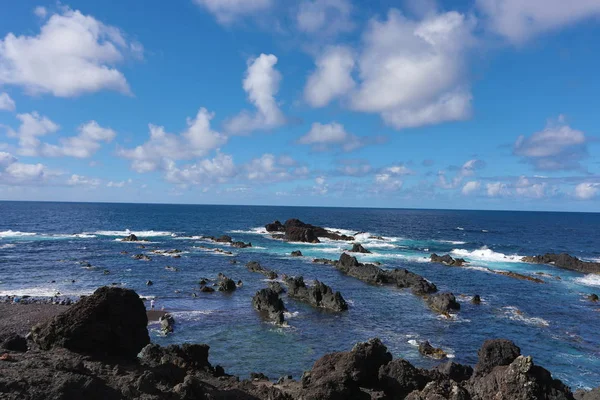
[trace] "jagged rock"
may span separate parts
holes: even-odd
[[[211,287],[207,286],[203,286],[200,290],[200,292],[207,293],[212,293],[216,291]]]
[[[266,276],[270,279],[276,279],[278,275],[277,274],[277,273],[261,266],[261,264],[255,261],[251,261],[246,264],[247,269],[251,272],[255,272],[260,273]]]
[[[161,332],[164,334],[172,333],[174,330],[175,321],[171,314],[167,313],[166,314],[160,317],[159,320],[161,327]]]
[[[405,400],[445,400],[443,399],[452,400],[472,400],[466,389],[465,389],[454,381],[450,380],[444,380],[442,381],[434,381],[430,382],[420,391],[414,391],[407,396]]]
[[[272,223],[267,224],[265,227],[265,229],[269,232],[284,232],[285,230],[285,228],[278,219]]]
[[[25,337],[18,335],[11,335],[4,339],[0,346],[2,349],[11,351],[20,352],[26,352],[28,349],[27,341]]]
[[[334,292],[330,287],[319,281],[315,281],[315,283],[312,287],[307,287],[302,276],[298,277],[288,278],[284,281],[288,286],[288,297],[308,303],[315,307],[323,308],[334,311],[343,311],[348,309],[348,306],[346,302],[343,298],[340,292]]]
[[[368,250],[363,247],[362,244],[358,243],[355,243],[350,251],[350,252],[361,253],[370,253],[372,252]]]
[[[136,254],[138,255],[134,255],[132,258],[136,260],[151,261],[151,259],[148,255],[144,254]]]
[[[539,264],[549,264],[554,266],[587,274],[594,273],[600,273],[600,263],[592,262],[584,262],[577,258],[565,253],[558,254],[548,253],[544,255],[530,256],[523,257],[521,261],[525,262]]]
[[[443,349],[434,347],[427,341],[423,342],[421,342],[418,349],[421,354],[428,357],[439,360],[447,358],[447,354],[445,353]]]
[[[282,300],[279,298],[279,294],[268,288],[259,290],[255,295],[252,300],[253,307],[258,311],[267,316],[271,320],[278,324],[283,324],[284,320],[283,312],[286,310]]]
[[[251,373],[250,374],[250,379],[254,381],[268,381],[270,380],[269,377],[262,373],[257,373],[253,372]]]
[[[152,286],[153,285],[153,281],[149,280],[146,282],[147,287],[148,286]]]
[[[474,370],[474,375],[481,375],[489,373],[494,367],[508,365],[521,355],[520,348],[510,341],[505,339],[492,339],[484,342],[481,348],[478,352],[478,362]]]
[[[315,243],[319,242],[319,237],[325,237],[332,240],[339,240],[350,241],[355,239],[349,236],[343,235],[337,232],[333,232],[321,227],[304,223],[298,219],[292,218],[294,219],[288,219],[283,225],[279,220],[265,226],[265,227],[268,232],[285,232],[284,239],[288,241],[295,241]]]
[[[275,281],[273,282],[268,282],[268,287],[272,290],[279,294],[283,293],[285,292],[285,288],[281,284],[280,282]]]
[[[131,234],[122,239],[123,242],[135,242],[139,241],[138,237],[134,234]]]
[[[237,287],[235,281],[225,276],[221,276],[221,278],[218,283],[218,290],[221,291],[226,292],[230,292],[235,291]]]
[[[534,277],[527,275],[517,273],[512,271],[508,271],[490,270],[492,272],[500,275],[507,276],[513,278],[522,280],[526,280],[537,283],[546,283],[544,280]]]
[[[381,366],[379,370],[379,385],[390,398],[397,398],[401,399],[410,393],[415,390],[420,390],[429,382],[429,378],[407,361],[402,359],[395,359],[385,365]]]
[[[320,243],[320,242],[313,228],[305,227],[290,227],[286,228],[285,235],[285,240],[292,242]]]
[[[302,252],[298,250],[297,251],[293,251],[291,252],[291,256],[296,257],[302,257]]]
[[[93,295],[83,297],[66,311],[47,322],[36,326],[32,330],[32,339],[43,349],[47,350],[57,347],[63,347],[76,352],[98,356],[109,356],[134,359],[142,348],[150,342],[147,327],[148,322],[144,303],[134,291],[126,289],[110,287],[103,287],[96,290]]]
[[[594,302],[598,302],[599,300],[599,298],[597,294],[590,294],[587,298],[589,299],[587,300]]]
[[[214,239],[215,242],[224,243],[232,243],[233,239],[229,236],[227,235],[223,235],[219,237]]]
[[[346,274],[371,284],[387,283],[387,274],[378,267],[372,264],[360,264],[356,258],[345,253],[342,253],[339,260],[335,265],[337,269]]]
[[[156,344],[149,344],[142,349],[140,353],[140,359],[146,364],[153,367],[166,364],[171,364],[184,369],[197,369],[210,368],[211,366],[208,360],[210,347],[205,344],[191,344],[185,343],[181,345],[170,345],[166,347],[162,347]]]
[[[474,295],[471,301],[471,303],[477,305],[481,304],[481,299],[479,295]]]
[[[313,263],[325,264],[330,265],[336,265],[337,261],[323,258],[316,258],[318,259],[313,259]]]
[[[450,379],[456,382],[461,382],[470,379],[473,374],[473,368],[469,366],[459,364],[449,361],[435,367],[429,371],[430,376],[438,378],[439,374],[448,379]]]
[[[463,266],[467,261],[461,258],[456,258],[456,259],[452,257],[448,254],[441,256],[436,255],[438,254],[433,253],[430,257],[431,262],[442,263],[446,265],[453,266],[459,266],[457,267]]]
[[[431,294],[437,292],[437,286],[419,275],[404,269],[395,269],[395,270],[387,272],[388,277],[387,282],[394,283],[400,288],[410,288],[414,294],[421,295]]]
[[[460,310],[460,304],[456,300],[455,296],[451,293],[438,293],[427,297],[426,301],[428,305],[432,310],[441,314],[447,315],[451,311],[456,311]]]
[[[236,241],[231,243],[232,247],[239,248],[248,248],[252,247],[252,245],[249,241],[249,243],[245,243],[240,241]]]

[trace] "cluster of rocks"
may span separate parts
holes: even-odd
[[[335,292],[328,286],[321,282],[317,281],[310,287],[306,286],[302,276],[297,277],[289,277],[284,280],[288,288],[287,294],[290,298],[304,302],[316,307],[338,312],[347,310],[348,306],[340,292]]]
[[[32,304],[51,304],[56,305],[69,306],[75,303],[79,299],[75,297],[62,296],[58,295],[49,297],[37,297],[26,295],[20,296],[10,295],[4,296],[0,296],[0,303],[17,303],[25,305]]]
[[[163,250],[157,249],[159,250],[153,250],[152,253],[158,255],[166,256],[176,258],[181,258],[181,255],[182,251],[178,249],[167,250]]]
[[[442,256],[436,255],[438,254],[432,253],[430,257],[431,262],[440,263],[451,266],[462,266],[467,263],[467,261],[461,258],[456,258],[456,259],[452,257],[448,254]]]
[[[131,257],[136,260],[148,261],[151,261],[152,259],[148,255],[144,254],[137,254]]]
[[[211,293],[215,292],[214,286],[219,291],[229,293],[235,291],[239,287],[243,285],[242,281],[238,279],[237,283],[232,279],[221,273],[219,273],[216,282],[212,283],[212,288],[209,284],[210,280],[206,278],[202,278],[199,282],[200,286],[200,292],[205,293]]]
[[[263,267],[262,268],[261,264],[255,261],[251,261],[246,264],[246,268],[251,272],[260,273],[264,275],[269,279],[276,279],[278,276],[277,272],[271,270]]]
[[[600,272],[600,263],[596,262],[586,262],[579,259],[566,253],[556,254],[552,253],[548,253],[544,255],[530,256],[523,257],[521,260],[524,262],[538,264],[549,264],[561,268],[588,274],[592,273],[599,274]]]
[[[148,240],[140,239],[134,234],[131,234],[127,236],[124,238],[120,240],[123,242],[145,242]]]
[[[354,237],[349,236],[338,233],[339,232],[330,231],[324,228],[305,223],[297,219],[289,219],[283,224],[277,220],[266,225],[265,228],[269,233],[275,233],[274,238],[281,238],[287,241],[294,242],[320,243],[319,237],[334,240],[353,241]]]
[[[203,239],[212,241],[218,243],[224,243],[228,244],[233,247],[238,248],[247,248],[252,247],[252,243],[245,243],[241,241],[234,241],[231,236],[225,235],[223,235],[219,237],[209,236],[204,236],[202,237]]]

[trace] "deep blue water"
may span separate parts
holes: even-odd
[[[600,386],[600,305],[586,301],[587,294],[600,292],[600,276],[578,274],[548,266],[520,263],[520,256],[563,251],[587,260],[600,259],[599,235],[600,214],[376,209],[166,205],[0,202],[0,295],[75,295],[89,293],[101,285],[118,284],[135,290],[142,296],[155,297],[157,307],[175,311],[176,333],[163,338],[152,325],[152,340],[161,344],[187,342],[209,343],[212,363],[223,365],[227,372],[244,376],[259,370],[274,378],[291,373],[297,378],[326,352],[350,349],[355,342],[379,336],[396,357],[404,357],[419,366],[430,367],[436,363],[420,356],[414,344],[425,339],[454,355],[454,361],[475,364],[477,350],[486,338],[510,338],[528,355],[574,388]],[[374,254],[357,257],[365,261],[381,261],[383,268],[404,267],[433,281],[440,289],[454,292],[463,308],[450,320],[432,313],[419,298],[406,291],[390,287],[371,286],[341,274],[332,267],[311,263],[312,257],[336,258],[351,245],[343,242],[327,242],[316,245],[287,243],[271,239],[262,228],[268,222],[296,217],[313,224],[360,234],[357,239]],[[244,266],[251,259],[287,275],[304,275],[306,282],[316,278],[340,291],[350,304],[350,311],[340,314],[323,312],[284,297],[289,327],[280,328],[262,320],[251,307],[251,296],[266,284],[264,276],[248,272]],[[220,271],[245,285],[232,294],[215,293],[193,296],[201,277],[215,278]],[[218,247],[199,239],[200,235],[225,235],[254,244],[252,249],[232,249],[234,257],[207,251],[199,246]],[[431,252],[454,254],[470,260],[470,268],[453,268],[425,262]],[[540,271],[553,276],[542,276],[546,285],[492,274],[486,268],[532,274]],[[131,231],[150,241],[143,250],[136,244],[117,241]],[[156,249],[179,249],[185,252],[178,259],[149,253]],[[150,262],[133,260],[130,255],[145,252],[153,258]],[[481,294],[484,303],[477,307],[468,301],[473,294]],[[304,258],[289,257],[291,250],[302,250]],[[82,261],[91,263],[96,269],[81,268]],[[386,237],[385,241],[369,239],[372,234]],[[179,268],[178,273],[165,270],[167,265]],[[155,285],[145,286],[149,278]],[[230,264],[232,257],[240,263]]]

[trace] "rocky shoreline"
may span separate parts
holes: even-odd
[[[186,344],[163,347],[150,343],[147,327],[147,317],[143,302],[135,292],[126,289],[103,287],[47,321],[35,326],[26,339],[17,335],[2,343],[4,349],[0,358],[0,398],[12,400],[71,399],[79,398],[94,399],[252,399],[279,400],[390,399],[430,400],[439,399],[466,400],[504,399],[597,400],[600,390],[574,393],[542,367],[535,365],[531,357],[524,356],[516,345],[506,339],[487,340],[478,352],[478,362],[474,367],[447,362],[428,370],[417,368],[402,358],[394,359],[382,342],[376,338],[355,345],[351,351],[331,353],[319,358],[299,381],[284,376],[276,382],[259,373],[253,373],[251,380],[241,380],[209,362],[209,346],[201,344]]]

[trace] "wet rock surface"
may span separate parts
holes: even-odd
[[[259,290],[253,297],[252,302],[253,307],[267,318],[277,324],[284,324],[284,315],[285,307],[283,302],[280,298],[278,293],[269,288]]]
[[[322,308],[333,311],[344,311],[348,309],[348,305],[342,296],[340,292],[334,292],[329,286],[316,280],[313,286],[307,286],[304,281],[302,276],[299,277],[293,277],[285,279],[285,282],[288,287],[288,297],[310,304],[315,307]]]
[[[277,220],[272,223],[267,224],[265,228],[268,232],[275,233],[279,232],[283,233],[283,239],[287,241],[296,242],[320,243],[319,237],[334,240],[351,241],[355,239],[350,236],[344,235],[334,231],[328,230],[324,228],[305,223],[297,219],[289,219],[283,224]]]
[[[557,267],[587,274],[593,273],[600,274],[600,263],[594,262],[586,262],[579,259],[566,253],[556,254],[552,253],[548,253],[544,255],[530,256],[523,257],[521,260],[524,262],[538,264],[546,264],[553,265]]]

